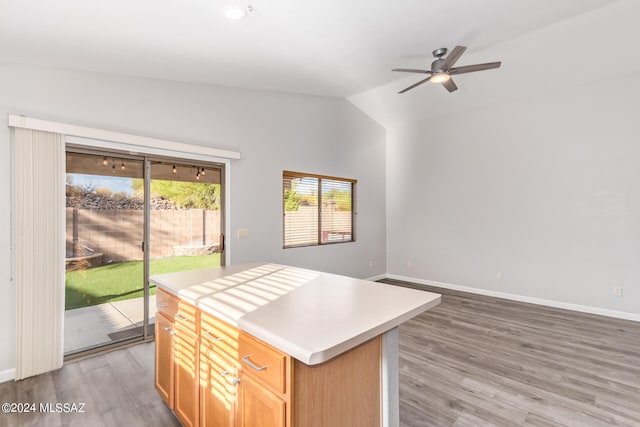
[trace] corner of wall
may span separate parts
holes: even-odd
[[[1,371],[0,372],[0,383],[16,379],[15,378],[15,368],[12,368]]]

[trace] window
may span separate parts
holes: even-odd
[[[283,247],[286,248],[347,242],[355,241],[354,231],[355,201],[355,188],[356,180],[284,171],[283,176]]]

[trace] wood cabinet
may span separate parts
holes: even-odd
[[[238,406],[236,427],[284,427],[287,425],[285,420],[286,414],[286,402],[280,397],[263,386],[250,375],[243,375],[238,383],[237,396],[237,402]]]
[[[201,345],[200,376],[200,394],[201,426],[218,427],[230,427],[235,426],[237,385],[239,377],[239,366],[237,361],[238,353],[238,341],[239,331],[227,324],[206,313],[201,313],[200,320],[200,341]]]
[[[198,376],[198,338],[195,334],[176,328],[174,360],[175,360],[175,392],[174,411],[185,427],[194,427],[198,426],[199,391]]]
[[[206,313],[201,313],[200,322],[200,376],[201,427],[287,427],[286,416],[287,402],[289,398],[286,371],[286,366],[291,363],[289,357],[267,345],[252,338],[233,327]]]
[[[155,387],[165,402],[174,412],[185,427],[197,427],[199,415],[199,386],[198,379],[199,361],[198,310],[193,306],[158,288],[156,300],[157,309],[156,324],[156,364]]]
[[[156,344],[155,359],[155,385],[156,389],[162,398],[172,410],[174,406],[174,353],[173,336],[175,332],[173,330],[173,322],[160,312],[156,315],[155,328],[155,340]]]
[[[207,340],[202,340],[200,353],[201,357],[200,364],[200,425],[210,427],[235,427],[236,393],[238,374],[237,365],[220,355],[218,350]]]
[[[381,337],[378,336],[324,363],[310,366],[295,360],[294,371],[293,399],[295,404],[293,425],[301,427],[368,427],[381,425],[381,356],[382,346]]]
[[[288,355],[213,316],[177,299],[167,301],[165,292],[158,290],[158,299],[164,307],[159,306],[156,324],[156,389],[185,426],[192,427],[368,427],[381,425],[380,385],[381,379],[381,338],[377,337],[320,365],[309,366],[294,360]]]

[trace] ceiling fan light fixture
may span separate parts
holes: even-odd
[[[392,71],[406,72],[422,74],[431,74],[430,76],[423,79],[400,91],[397,93],[402,94],[418,86],[430,81],[435,84],[441,84],[449,92],[455,92],[458,88],[451,78],[451,74],[457,75],[498,68],[501,66],[501,61],[479,64],[468,65],[460,67],[454,67],[457,61],[466,50],[465,46],[457,46],[445,57],[447,53],[447,48],[434,49],[433,54],[437,59],[432,62],[430,71],[422,69],[396,68],[392,69]]]
[[[444,83],[450,80],[450,76],[448,73],[442,72],[441,73],[437,73],[432,76],[430,80],[433,83]]]

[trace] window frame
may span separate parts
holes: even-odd
[[[282,177],[281,201],[282,211],[282,249],[288,249],[317,246],[324,246],[345,243],[349,243],[356,242],[356,219],[357,215],[356,202],[356,195],[357,179],[352,179],[332,176],[298,172],[283,170]],[[284,194],[286,190],[284,184],[286,178],[290,179],[301,178],[312,178],[318,180],[318,192],[317,196],[318,210],[317,239],[315,243],[309,243],[286,245],[286,232],[285,225],[286,215]],[[350,184],[351,188],[351,240],[332,241],[322,242],[322,216],[323,212],[322,207],[322,180],[338,181]]]

